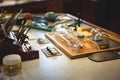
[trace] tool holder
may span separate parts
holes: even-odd
[[[25,51],[24,51],[22,46],[23,46],[24,43],[21,44],[17,41],[19,40],[15,40],[17,39],[15,34],[11,34],[13,33],[11,32],[8,34],[2,25],[0,25],[0,64],[2,64],[2,61],[3,57],[9,54],[19,54],[21,56],[22,60],[23,61],[35,59],[39,58],[39,51],[35,50],[30,50],[32,49]]]

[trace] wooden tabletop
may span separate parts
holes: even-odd
[[[45,44],[39,44],[37,43],[37,39],[41,37],[41,38],[48,39],[45,36],[45,34],[48,32],[34,29],[31,29],[28,35],[31,40],[30,42],[33,48],[37,50],[39,50],[39,59],[32,60],[28,61],[23,61],[22,64],[22,74],[19,75],[21,79],[16,79],[19,80],[120,80],[120,75],[119,77],[120,71],[119,72],[120,66],[120,59],[110,61],[102,62],[94,62],[90,60],[86,57],[72,60],[67,57],[64,53],[53,44],[50,41],[49,43],[44,45]],[[62,55],[60,56],[50,57],[46,57],[42,51],[40,50],[46,47],[48,46],[52,46],[56,48]]]

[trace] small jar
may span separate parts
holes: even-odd
[[[92,35],[90,39],[94,41],[95,39],[96,34],[102,31],[99,30],[101,29],[95,28],[93,28],[90,32]]]
[[[14,76],[18,74],[21,70],[21,57],[19,55],[15,54],[9,54],[11,55],[6,55],[3,59],[3,73],[7,76]]]
[[[94,40],[95,41],[96,41],[100,48],[100,49],[104,49],[109,48],[109,35],[108,37],[107,33],[103,32],[100,32],[96,34]]]

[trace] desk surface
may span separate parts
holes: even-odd
[[[71,59],[63,53],[56,47],[61,53],[63,55],[54,57],[49,57],[49,58],[45,56],[41,50],[43,48],[47,46],[53,46],[55,47],[51,42],[47,44],[39,44],[37,43],[37,39],[43,37],[41,38],[46,38],[45,35],[46,32],[44,31],[33,29],[28,33],[29,38],[33,38],[35,39],[31,39],[30,42],[33,48],[37,50],[39,50],[39,54],[40,58],[38,59],[33,60],[25,61],[22,62],[22,76],[20,76],[24,78],[19,80],[120,80],[120,70],[119,72],[120,64],[120,59],[108,61],[102,62],[94,62],[90,60],[86,57],[75,59]]]
[[[55,46],[51,43],[43,45],[41,45],[37,43],[37,39],[34,40],[31,40],[31,43],[34,48],[38,50],[39,50],[40,58],[38,59],[28,61],[24,61],[22,64],[22,67],[24,80],[120,80],[120,70],[119,72],[120,64],[120,59],[116,60],[109,61],[103,62],[94,62],[90,60],[86,57],[72,60],[66,56],[66,55],[61,52],[62,54],[62,56],[52,57],[49,58],[45,56],[41,50],[41,48],[48,46]],[[30,31],[30,34],[35,35],[33,36],[37,38],[41,37],[45,38],[44,33],[46,32],[34,29]]]

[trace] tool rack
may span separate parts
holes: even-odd
[[[3,57],[9,54],[19,54],[21,56],[22,60],[23,61],[35,59],[39,58],[39,51],[37,50],[33,50],[31,45],[29,43],[29,47],[28,48],[25,43],[26,41],[28,45],[28,43],[29,42],[24,39],[22,43],[19,41],[14,31],[12,31],[12,28],[8,33],[8,30],[7,30],[5,25],[1,24],[0,25],[0,64],[2,64],[2,61]],[[26,34],[20,34],[23,36],[28,37]],[[26,50],[25,51],[25,47],[23,48],[24,47],[22,46],[26,46]],[[10,27],[10,26],[11,25],[7,26]],[[12,26],[14,26],[13,24]]]

